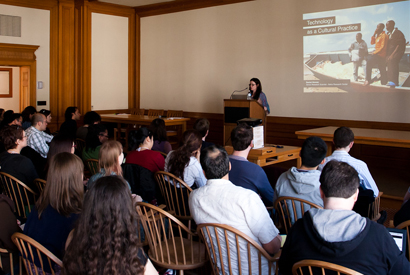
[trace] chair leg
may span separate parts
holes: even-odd
[[[182,275],[184,274],[184,270],[180,270],[179,274]]]

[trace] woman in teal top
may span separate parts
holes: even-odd
[[[86,139],[86,145],[83,151],[82,155],[82,159],[85,161],[90,159],[94,159],[98,160],[99,159],[99,155],[100,149],[102,144],[108,140],[108,132],[105,126],[101,124],[90,125],[89,127]]]

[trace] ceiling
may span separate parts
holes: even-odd
[[[169,2],[172,2],[176,0],[98,0],[98,2],[102,2],[115,4],[133,7],[149,5],[154,4]]]

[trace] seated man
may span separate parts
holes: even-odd
[[[374,197],[378,196],[379,192],[378,188],[374,180],[371,175],[366,163],[362,161],[350,156],[349,152],[352,147],[354,143],[354,134],[350,128],[346,127],[340,127],[335,130],[333,140],[336,149],[331,156],[327,157],[324,164],[319,165],[319,170],[322,170],[324,166],[328,161],[332,160],[336,160],[346,162],[354,168],[359,174],[361,188],[368,190],[369,189],[373,191]]]
[[[234,150],[232,155],[229,157],[232,167],[229,176],[230,179],[233,184],[252,190],[260,195],[265,205],[269,206],[273,206],[273,198],[274,192],[265,172],[261,167],[256,164],[252,163],[247,160],[248,155],[253,146],[253,132],[251,127],[246,124],[241,124],[231,131],[231,137],[232,145]]]
[[[323,207],[323,201],[320,195],[320,191],[319,190],[320,184],[319,180],[321,172],[317,169],[318,165],[324,162],[327,150],[327,145],[321,138],[313,136],[306,139],[304,142],[300,153],[302,164],[300,168],[293,167],[279,177],[275,187],[275,191],[274,200],[280,197],[288,196],[303,199]],[[309,206],[305,205],[305,211],[309,210]],[[302,213],[297,213],[300,218]]]
[[[67,137],[73,139],[73,141],[76,137],[77,129],[77,123],[76,121],[80,120],[81,116],[81,114],[77,107],[68,107],[65,112],[65,122],[61,125],[59,133],[59,136]]]
[[[358,196],[359,179],[357,171],[347,163],[331,160],[324,168],[320,177],[320,190],[324,203],[324,209],[310,209],[303,217],[294,224],[285,242],[279,262],[279,269],[282,275],[292,275],[292,267],[296,262],[307,259],[326,261],[352,269],[363,274],[410,274],[410,264],[406,258],[405,253],[401,252],[393,239],[385,227],[359,215],[352,210]]]
[[[259,197],[256,193],[244,188],[236,186],[229,181],[229,169],[230,167],[229,158],[225,150],[221,147],[212,146],[205,149],[201,154],[201,164],[207,179],[206,185],[193,191],[189,198],[189,205],[192,217],[197,224],[208,223],[214,223],[225,224],[233,227],[252,238],[270,254],[278,252],[281,244],[281,237],[278,230],[274,225],[265,207]],[[248,262],[246,253],[242,252],[241,255],[242,262]],[[248,274],[247,265],[243,264],[242,274]],[[268,265],[266,261],[266,265],[263,266],[263,274],[267,274]],[[258,263],[258,259],[252,259],[252,266]],[[236,274],[238,266],[234,264],[232,267]]]
[[[214,145],[214,144],[205,140],[209,133],[209,130],[210,124],[209,120],[205,118],[200,118],[202,119],[197,119],[195,123],[194,124],[193,128],[201,133],[202,137],[202,145],[201,150],[202,150],[210,146]]]
[[[27,140],[27,145],[33,149],[40,154],[43,158],[47,158],[47,154],[49,150],[49,147],[47,143],[50,143],[54,136],[48,134],[44,132],[47,127],[47,120],[44,115],[40,113],[35,113],[32,118],[32,126],[26,130]]]

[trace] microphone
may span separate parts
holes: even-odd
[[[248,89],[248,87],[245,88],[241,90],[234,90],[230,97],[231,100],[234,93],[235,95],[235,93],[244,91]]]

